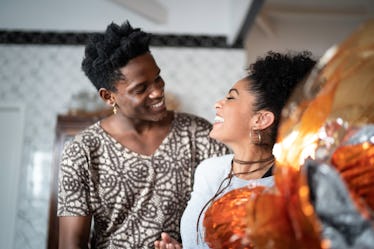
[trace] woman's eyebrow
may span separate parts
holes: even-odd
[[[236,92],[237,95],[239,95],[239,91],[235,88],[231,88],[229,91],[229,93],[234,92]]]

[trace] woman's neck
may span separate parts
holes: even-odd
[[[234,153],[232,164],[232,173],[233,175],[243,179],[257,179],[262,177],[269,169],[273,165],[275,160],[273,155],[272,155],[271,151],[257,151],[259,150],[248,153]]]

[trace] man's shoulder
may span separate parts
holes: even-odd
[[[191,128],[195,127],[196,129],[200,131],[203,130],[210,131],[211,127],[212,129],[212,124],[206,119],[200,116],[194,114],[181,112],[176,112],[175,115],[176,123],[179,127],[180,125],[184,126],[187,126]]]
[[[77,135],[78,136],[91,135],[89,134],[95,135],[97,134],[102,130],[100,125],[100,121],[98,121],[94,123],[81,130]]]
[[[176,118],[179,119],[187,119],[192,120],[198,122],[202,122],[210,124],[210,122],[206,119],[203,117],[199,116],[195,114],[183,112],[176,112],[175,115],[176,113]]]
[[[71,143],[79,144],[82,146],[87,146],[93,140],[98,138],[99,137],[102,130],[99,122],[97,122],[95,123],[90,125],[79,132],[75,135],[69,138],[68,140],[68,144],[73,144]]]

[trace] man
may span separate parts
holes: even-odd
[[[113,23],[108,26],[104,34],[93,35],[86,45],[82,68],[86,75],[97,89],[100,96],[107,104],[113,107],[113,114],[89,127],[75,137],[73,141],[66,146],[62,157],[59,184],[58,213],[60,217],[59,249],[88,248],[91,226],[93,220],[93,237],[91,241],[91,248],[153,248],[155,240],[159,238],[162,231],[166,231],[174,237],[180,240],[179,229],[180,218],[190,196],[194,169],[203,159],[228,153],[229,151],[225,146],[212,140],[208,136],[212,124],[201,118],[190,114],[168,111],[165,104],[164,81],[160,75],[161,71],[149,50],[150,35],[126,22],[120,26]]]

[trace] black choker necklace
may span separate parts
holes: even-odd
[[[233,168],[229,174],[230,177],[235,176],[244,175],[248,175],[252,173],[254,173],[263,169],[269,166],[269,165],[273,165],[271,164],[264,164],[264,165],[256,169],[249,171],[240,172],[236,173],[233,172]]]
[[[255,161],[244,161],[237,159],[233,158],[233,160],[232,158],[233,162],[240,164],[252,164],[266,162],[274,160],[274,156],[272,154],[270,157],[263,159]]]

